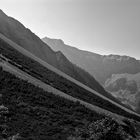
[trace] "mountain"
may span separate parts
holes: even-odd
[[[23,75],[22,77],[26,78],[27,81],[30,81],[34,83],[38,86],[43,88],[44,90],[44,82],[47,90],[47,91],[54,92],[58,95],[71,98],[73,97],[77,100],[81,100],[87,103],[86,106],[90,107],[87,104],[95,105],[97,106],[116,113],[120,115],[125,114],[123,115],[129,117],[134,116],[132,114],[137,115],[135,116],[140,116],[140,115],[133,111],[121,105],[121,103],[116,100],[111,99],[113,98],[108,98],[105,96],[101,95],[101,93],[97,92],[64,73],[37,57],[17,44],[1,34],[0,35],[0,50],[1,54],[0,57],[2,61],[2,65],[5,69],[5,64],[7,69],[11,71],[9,72],[13,72],[21,78],[21,75]],[[131,116],[129,114],[127,113],[131,113]],[[38,80],[40,81],[38,84]],[[31,80],[28,79],[31,78]],[[13,69],[14,66],[14,71]],[[47,88],[46,86],[47,83]]]
[[[84,69],[88,72],[93,76],[94,76],[99,83],[104,86],[105,89],[114,97],[120,100],[123,104],[127,105],[133,109],[134,110],[138,110],[140,98],[138,98],[140,95],[138,86],[139,84],[139,80],[135,80],[127,82],[126,77],[127,74],[133,75],[130,77],[135,77],[134,80],[137,76],[139,79],[140,65],[140,61],[128,56],[112,55],[104,55],[104,56],[94,53],[77,49],[77,48],[64,44],[64,42],[60,39],[51,39],[46,37],[42,39],[42,40],[51,47],[54,51],[58,51],[61,50],[64,55],[73,63]],[[124,80],[124,78],[119,78],[123,75],[124,75],[126,76]]]
[[[113,96],[117,98],[125,104],[127,104],[131,106],[134,110],[137,110],[138,105],[139,107],[140,101],[140,73],[134,74],[130,74],[127,73],[123,74],[113,74],[111,78],[108,79],[105,83],[105,88],[112,93]],[[138,111],[139,113],[139,110]]]
[[[19,21],[15,20],[15,19],[8,16],[2,11],[0,11],[0,33],[1,33],[19,45],[25,49],[32,53],[36,56],[60,70],[74,78],[94,89],[101,92],[101,93],[105,93],[105,91],[103,87],[88,73],[83,70],[77,66],[71,63],[60,51],[56,52],[55,52],[38,37],[28,29],[22,25]]]
[[[105,81],[113,75],[111,74],[119,74],[124,73],[135,74],[139,72],[140,72],[140,61],[128,56],[112,55],[101,55],[94,53],[82,50],[80,50],[74,47],[64,44],[64,42],[62,40],[58,39],[51,39],[47,37],[41,39],[47,44],[55,51],[60,51],[73,63],[77,65],[82,68],[88,72],[98,80],[100,84],[104,85]]]
[[[18,21],[8,16],[2,11],[0,11],[0,33],[11,40],[17,44],[21,47],[35,55],[37,57],[65,73],[66,74],[86,85],[94,90],[116,102],[120,103],[121,102],[117,100],[107,92],[105,90],[94,78],[94,77],[89,74],[89,73],[72,63],[64,56],[62,52],[58,51],[56,52],[54,51],[45,43],[38,37]]]

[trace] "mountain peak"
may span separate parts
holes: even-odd
[[[7,16],[4,12],[0,9],[0,16]]]
[[[56,40],[62,44],[64,44],[64,41],[62,39],[58,39]]]
[[[53,39],[53,42],[60,45],[64,44],[64,41],[61,39],[57,39],[45,37],[41,39],[44,41],[51,41],[51,43]]]

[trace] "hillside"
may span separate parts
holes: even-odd
[[[101,93],[105,92],[103,88],[91,75],[75,65],[70,62],[60,51],[56,52],[55,52],[38,37],[28,29],[25,27],[18,21],[13,18],[9,17],[2,11],[0,11],[0,33],[1,33],[19,45],[25,49],[32,53],[36,56],[60,70],[67,74],[86,85],[96,90],[96,91],[100,91]]]
[[[54,140],[59,139],[57,140],[89,139],[96,138],[97,140],[104,139],[110,140],[114,139],[118,140],[133,139],[137,140],[140,135],[139,131],[140,127],[139,123],[140,119],[134,115],[128,113],[118,108],[102,99],[98,98],[94,94],[93,98],[95,98],[94,103],[95,104],[101,107],[121,115],[126,117],[116,117],[115,113],[112,117],[105,116],[103,109],[101,113],[99,108],[94,111],[95,107],[93,109],[89,109],[83,105],[78,102],[73,101],[68,98],[69,100],[63,98],[55,95],[46,91],[42,90],[43,87],[39,88],[40,87],[37,79],[31,82],[29,79],[33,76],[38,78],[52,86],[55,84],[53,80],[55,78],[50,75],[49,68],[48,72],[44,69],[46,72],[48,81],[44,80],[40,77],[38,77],[41,73],[43,67],[29,58],[24,56],[17,51],[13,49],[5,43],[1,39],[0,45],[1,47],[0,64],[3,68],[0,67],[0,104],[0,118],[1,122],[0,129],[0,138],[12,139],[16,139],[27,140],[25,139],[40,140],[44,139]],[[55,76],[59,82],[57,83],[57,87],[62,87],[60,89],[64,91],[68,94],[70,87],[70,83],[65,79],[61,85],[61,77],[57,75]],[[17,76],[21,78],[22,76],[16,73],[22,72],[23,77],[30,82],[17,78]],[[34,67],[40,67],[39,74],[33,71]],[[83,95],[81,94],[82,90],[79,87],[80,99]],[[71,85],[74,92],[74,88],[79,88],[75,85]],[[10,73],[16,74],[16,77],[11,74]],[[34,82],[34,86],[30,83]],[[69,87],[69,89],[66,88],[65,85]],[[7,48],[7,51],[3,51]],[[49,76],[53,78],[51,80]],[[12,53],[9,52],[13,50]],[[43,86],[43,83],[40,84]],[[105,106],[102,104],[105,103]],[[10,68],[14,68],[13,70]],[[27,75],[27,79],[25,78]],[[131,120],[128,119],[131,118]]]
[[[45,68],[37,62],[26,56],[20,53],[13,48],[1,39],[0,44],[1,55],[0,56],[0,64],[3,68],[0,67],[0,89],[1,97],[0,116],[1,120],[0,131],[0,138],[7,138],[22,139],[27,139],[40,140],[45,139],[54,140],[59,139],[57,140],[89,139],[96,138],[97,140],[104,139],[110,140],[113,139],[118,139],[122,140],[129,139],[135,139],[139,138],[139,131],[140,127],[139,124],[140,118],[137,116],[130,113],[126,112],[120,108],[97,96],[92,93],[92,94],[71,82],[50,70]],[[69,91],[73,92],[72,97],[78,98],[87,101],[87,103],[91,101],[92,105],[96,105],[101,107],[101,110],[94,107],[90,108],[89,104],[86,108],[84,103],[77,100],[72,101],[70,97],[64,99],[62,95],[56,96],[53,92],[49,93],[49,87],[44,92],[43,83],[46,83],[53,87],[53,86],[69,95]],[[116,113],[113,115],[104,115],[106,114],[104,109],[110,110],[110,111]],[[18,73],[21,72],[24,78],[30,82],[22,80],[16,77],[23,77]],[[33,76],[35,80],[34,82],[29,80]],[[38,79],[43,82],[39,86]],[[118,113],[122,116],[115,117]],[[15,76],[9,73],[17,74],[15,78]],[[37,72],[35,68],[39,69]],[[46,73],[41,73],[44,71]],[[89,96],[91,98],[86,98]],[[34,85],[30,84],[33,83]]]
[[[92,93],[92,94],[71,82],[50,70],[44,67],[30,58],[20,53],[7,43],[1,39],[0,44],[0,64],[3,68],[0,67],[0,104],[0,118],[1,122],[0,129],[0,138],[8,140],[9,139],[16,139],[27,140],[25,139],[40,140],[44,139],[54,140],[59,139],[57,140],[89,139],[96,138],[97,140],[104,139],[110,140],[113,139],[119,140],[132,139],[138,139],[140,135],[139,132],[140,126],[139,124],[140,118],[136,115],[126,112],[120,108],[101,98],[97,96]],[[73,92],[72,96],[86,101],[98,106],[102,107],[102,113],[99,108],[94,111],[95,107],[92,109],[90,109],[79,103],[84,103],[77,100],[77,102],[70,100],[70,98],[65,99],[59,96],[57,96],[47,91],[42,90],[43,87],[39,88],[39,84],[37,79],[49,84],[53,87],[53,86],[69,95],[69,91]],[[24,77],[23,79],[27,76],[28,81],[32,76],[36,78],[33,85],[27,81],[17,78],[17,76],[21,78],[22,76],[19,74],[17,75],[21,70]],[[104,114],[105,109],[109,110],[115,113],[112,117],[109,117]],[[122,116],[116,118],[116,113]],[[16,77],[11,74],[9,73],[15,73]],[[35,71],[37,67],[38,71]],[[43,86],[43,83],[40,84]],[[10,68],[14,68],[13,70]],[[6,72],[8,68],[8,72]]]
[[[120,139],[121,140],[130,139],[134,139],[139,138],[139,132],[140,126],[136,122],[127,120],[127,119],[123,120],[124,124],[119,124],[116,120],[97,113],[86,108],[82,105],[77,102],[73,102],[52,94],[53,93],[46,92],[39,88],[31,84],[26,81],[20,79],[9,73],[4,71],[0,67],[0,91],[1,95],[0,102],[1,103],[0,108],[0,123],[1,121],[0,130],[0,138],[4,140],[14,139],[15,140],[25,140],[29,139],[36,140],[47,140],[45,139],[52,140],[58,140],[87,139],[96,138],[97,140],[104,139],[110,140],[112,139],[116,140]]]
[[[84,140],[90,140],[94,139],[99,140],[121,140],[130,139],[138,140],[140,137],[140,114],[129,109],[107,93],[98,83],[94,78],[84,71],[71,63],[60,51],[54,52],[47,45],[43,45],[52,53],[47,59],[55,59],[52,61],[57,62],[57,66],[61,67],[65,66],[62,71],[68,71],[68,75],[60,70],[55,66],[48,63],[27,49],[28,45],[31,50],[34,50],[32,44],[36,45],[36,36],[28,33],[26,34],[27,29],[17,21],[8,17],[1,11],[0,20],[1,29],[0,36],[0,139],[3,140]],[[27,42],[25,49],[21,45]],[[92,82],[92,89],[87,82]],[[36,46],[36,51],[42,46]],[[35,38],[30,39],[31,35]],[[22,42],[20,45],[16,42]],[[18,41],[13,42],[14,39]],[[46,50],[40,48],[44,51]]]
[[[58,39],[51,39],[47,37],[41,39],[47,44],[55,51],[60,51],[73,63],[77,65],[85,70],[95,77],[97,81],[99,81],[100,84],[104,85],[105,81],[113,75],[111,74],[119,74],[124,73],[135,74],[139,72],[140,72],[140,62],[134,58],[128,56],[112,55],[101,55],[94,53],[82,50],[80,50],[74,47],[64,44],[64,42],[62,40]]]
[[[74,79],[60,71],[35,56],[29,52],[2,35],[0,35],[0,42],[1,46],[0,47],[0,51],[2,56],[1,59],[5,60],[9,63],[13,65],[32,76],[49,85],[65,93],[66,94],[78,99],[82,100],[93,105],[94,105],[98,106],[102,108],[118,114],[123,115],[130,118],[134,118],[139,120],[139,114],[136,113],[122,106],[119,102],[117,104],[117,99],[115,102],[112,100],[106,97],[86,86]]]

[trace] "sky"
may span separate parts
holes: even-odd
[[[65,43],[69,45],[74,46],[80,49],[85,50],[104,55],[112,54],[125,55],[131,56],[140,59],[140,0],[0,0],[0,9],[8,15],[13,17],[18,20],[22,23],[33,32],[41,38],[46,36],[52,38],[62,39]]]

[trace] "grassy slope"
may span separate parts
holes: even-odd
[[[119,125],[116,121],[106,117],[98,114],[88,109],[81,105],[77,101],[76,103],[54,95],[50,93],[46,92],[39,88],[34,86],[26,81],[20,79],[9,73],[4,71],[0,67],[0,96],[1,94],[0,103],[4,105],[0,107],[0,138],[6,138],[14,136],[19,136],[21,140],[57,140],[64,140],[68,139],[71,140],[74,138],[86,139],[96,137],[99,139],[109,139],[114,138],[119,140],[124,139],[128,137],[134,138],[138,136],[138,124],[137,126],[137,130],[134,131],[135,125],[131,126],[131,122],[127,121],[128,125]]]

